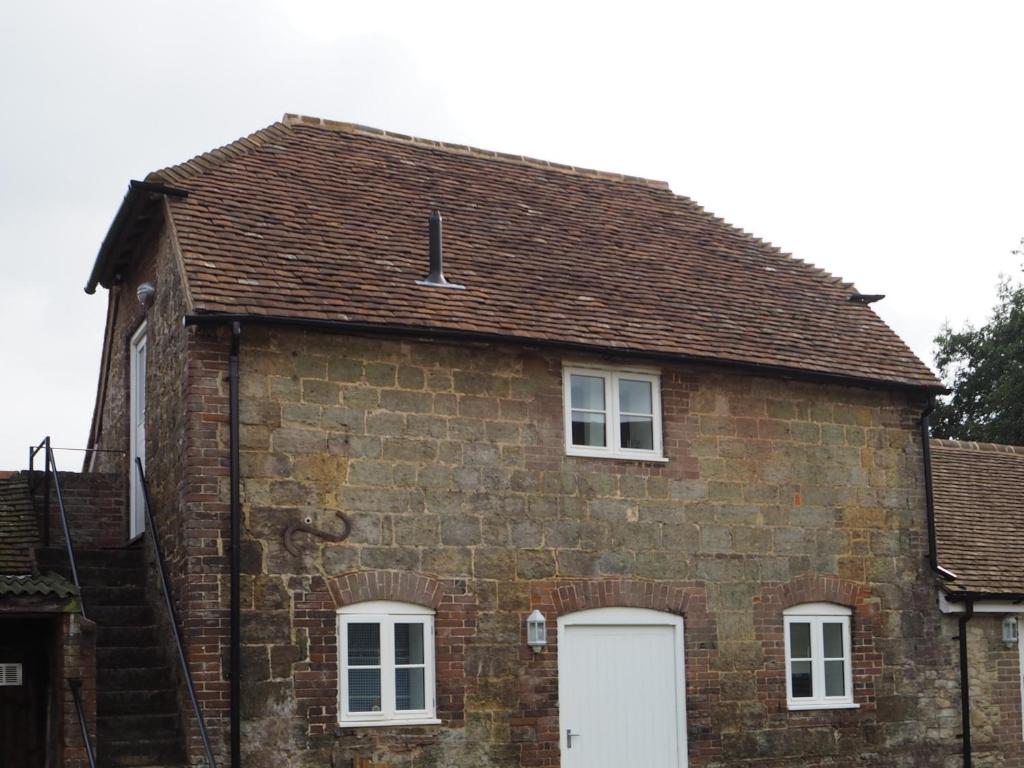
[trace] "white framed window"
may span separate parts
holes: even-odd
[[[650,461],[663,461],[660,377],[657,373],[635,370],[580,367],[563,368],[563,390],[566,451],[569,455],[634,459]]]
[[[801,604],[784,610],[784,622],[787,701],[789,710],[803,710],[857,707],[853,700],[852,683],[850,619],[852,611],[844,606],[822,602]]]
[[[370,601],[338,608],[339,686],[339,724],[343,726],[364,726],[406,724],[435,724],[440,722],[436,717],[434,648],[434,611],[417,605],[384,601]]]

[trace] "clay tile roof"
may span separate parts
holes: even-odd
[[[233,313],[439,333],[455,332],[766,367],[871,382],[938,389],[942,384],[866,304],[849,300],[854,287],[730,225],[658,182],[394,134],[361,126],[290,115],[284,120],[220,149],[150,175],[147,181],[186,190],[188,197],[168,199],[194,313]],[[429,211],[436,208],[444,214],[445,274],[465,291],[417,286],[427,272]]]
[[[946,440],[931,440],[938,559],[941,566],[954,572],[958,578],[946,586],[951,589],[971,592],[1024,594],[1024,454],[1024,447]]]
[[[24,574],[32,572],[33,560],[33,549],[39,542],[39,533],[37,520],[27,483],[27,475],[20,473],[4,473],[6,477],[0,477],[0,574]]]

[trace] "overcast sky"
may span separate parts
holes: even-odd
[[[1007,2],[679,2],[667,3],[329,2],[325,0],[124,2],[31,0],[0,5],[0,332],[1,470],[25,467],[28,445],[49,432],[58,446],[84,447],[93,405],[106,305],[105,291],[87,297],[82,289],[100,243],[131,178],[215,148],[293,111],[589,167],[662,179],[722,217],[802,258],[856,283],[863,292],[888,294],[876,309],[928,364],[932,362],[932,339],[944,323],[984,322],[993,304],[1000,273],[1020,277],[1020,259],[1011,253],[1024,233],[1024,4]],[[62,467],[78,468],[80,454],[62,454]]]

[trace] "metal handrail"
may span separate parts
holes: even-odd
[[[166,569],[166,565],[155,521],[151,507],[148,486],[141,459],[137,456],[135,460],[140,481],[148,529],[151,533],[156,555],[161,588],[169,615],[180,664],[194,713],[198,723],[207,761],[210,768],[216,768],[216,763],[213,756],[205,723],[196,694],[179,626],[177,613],[171,596]]]
[[[81,679],[74,678],[67,681],[70,687],[85,748],[90,768],[96,768],[96,764],[95,757],[84,714],[80,694],[82,683]]]
[[[50,498],[50,487],[49,476],[50,466],[47,460],[45,466],[44,501],[44,507],[45,513],[43,517],[43,545],[48,547],[50,543],[50,522],[49,518]],[[35,488],[34,462],[35,456],[40,450],[46,448],[45,456],[49,456],[50,446],[50,438],[48,435],[37,447],[30,448],[29,457],[29,485],[30,493],[34,494]]]
[[[62,527],[72,580],[78,592],[79,607],[82,618],[87,619],[73,544],[58,471],[49,435],[38,446],[30,450],[30,491],[34,492],[34,459],[37,452],[43,449],[45,458],[44,501],[44,544],[49,545],[50,488],[51,481],[57,497],[60,522]]]

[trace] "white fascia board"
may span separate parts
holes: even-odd
[[[1000,600],[988,599],[974,601],[974,613],[991,613],[995,614],[1024,613],[1024,602],[1016,602],[1008,600]],[[943,590],[938,590],[938,606],[940,611],[945,614],[960,614],[966,611],[965,603],[950,601]]]

